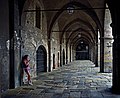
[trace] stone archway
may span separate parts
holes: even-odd
[[[89,48],[88,44],[87,44],[83,41],[82,41],[77,45],[76,50],[76,60],[88,60],[89,58]]]
[[[45,47],[41,45],[41,47],[40,45],[36,53],[36,58],[37,68],[36,66],[37,75],[39,74],[37,73],[43,72],[47,72],[47,53]]]

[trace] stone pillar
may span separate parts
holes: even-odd
[[[73,57],[72,51],[73,51],[72,45],[73,46],[71,43],[71,63],[73,60],[72,56]]]
[[[66,65],[68,62],[68,44],[66,42]]]
[[[115,39],[114,37],[113,50],[113,87],[112,88],[114,93],[119,93],[120,95],[120,35],[117,35]],[[120,32],[119,28],[117,28],[117,32]]]
[[[89,58],[92,62],[92,56],[91,55],[92,51],[91,50],[91,46],[89,46]]]
[[[90,51],[91,61],[94,62],[94,47],[95,49],[94,44],[90,49]]]
[[[112,72],[112,38],[105,38],[104,41],[104,72]]]
[[[20,84],[21,78],[21,64],[20,66],[21,58],[20,54],[21,56],[20,52],[21,53],[20,51],[20,47],[21,41],[20,40],[21,38],[20,37],[21,33],[20,28],[21,23],[20,22],[21,20],[19,12],[18,1],[16,0],[14,2],[14,74],[15,80],[14,78],[15,82],[15,88],[19,86],[20,86],[21,82]]]
[[[70,47],[71,47],[68,43],[68,58],[67,56],[68,60],[67,58],[69,64],[70,62]]]
[[[95,67],[98,67],[98,36],[96,39],[95,49],[96,51],[95,63]]]
[[[10,83],[9,84],[9,88],[12,88],[10,89],[15,88],[15,81],[14,72],[15,68],[14,67],[14,1],[10,0],[9,9],[10,12],[9,15],[10,18],[9,19],[10,29],[9,27],[10,33],[10,67],[9,65],[10,69],[9,67],[10,73],[9,71],[10,76],[9,74],[10,78],[9,79]]]
[[[60,42],[60,67],[62,67],[62,44]]]
[[[112,34],[112,27],[111,29],[110,25],[112,21],[111,22],[111,18],[110,15],[111,17],[109,9],[106,9],[105,11],[105,15],[104,28],[104,72],[112,72],[112,43],[113,39]]]
[[[71,59],[72,55],[72,46],[70,44],[70,62],[72,61],[72,57]]]
[[[3,92],[8,89],[9,89],[9,43],[10,45],[9,41],[10,43],[9,36],[9,32],[10,34],[9,27],[9,4],[8,0],[0,0],[0,13],[1,11],[0,19],[0,23],[1,21],[0,26],[0,98],[1,98],[1,92]]]
[[[48,65],[49,63],[48,71],[51,72],[51,41],[49,37],[48,42],[48,54],[49,62]]]
[[[119,11],[120,7],[116,8],[115,10],[115,7],[112,13],[112,26],[111,24],[112,27],[114,40],[113,45],[113,82],[112,91],[113,93],[117,93],[120,94],[120,9]]]
[[[103,34],[101,34],[100,39],[100,72],[104,72],[104,38]],[[103,32],[102,31],[102,33],[103,33]]]
[[[98,46],[97,44],[98,48],[98,66],[100,66],[100,32],[98,32]]]
[[[96,44],[94,44],[94,46],[93,51],[94,49],[93,55],[94,59],[93,60],[95,65],[96,61]]]
[[[75,61],[76,59],[76,52],[72,44],[72,61]]]

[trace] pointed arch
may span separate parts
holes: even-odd
[[[47,53],[45,47],[42,45],[40,45],[37,50],[36,53],[36,64],[37,62],[36,66],[38,67],[36,67],[37,75],[41,72],[47,72]]]

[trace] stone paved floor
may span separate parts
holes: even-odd
[[[41,73],[37,78],[33,79],[33,86],[22,86],[15,89],[12,89],[3,93],[2,98],[120,98],[120,95],[118,95],[112,94],[110,89],[112,84],[112,74],[110,73],[99,73],[99,67],[93,67],[95,66],[92,62],[88,61],[84,60],[86,61],[75,61],[62,67],[55,70],[51,72],[45,73]]]

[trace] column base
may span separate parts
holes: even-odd
[[[112,86],[112,93],[115,94],[120,94],[120,86]]]

